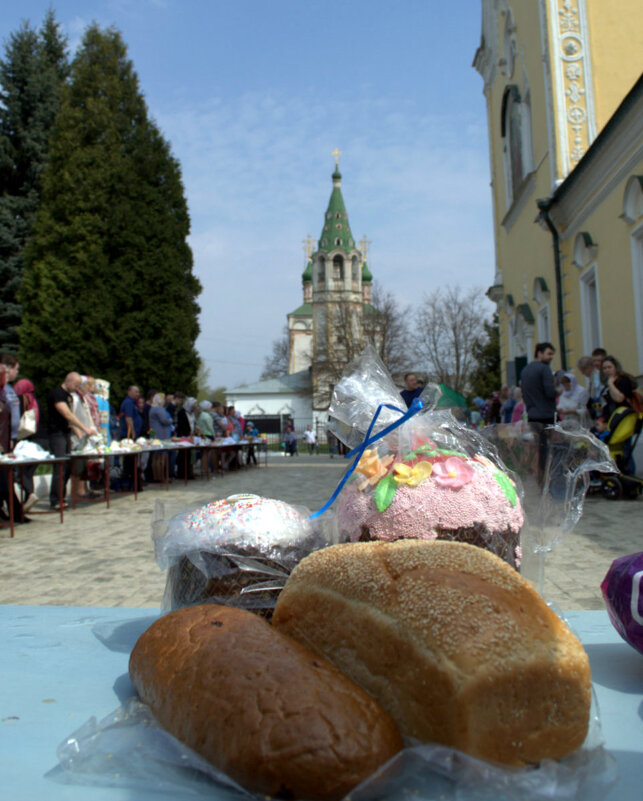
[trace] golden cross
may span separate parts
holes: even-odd
[[[306,238],[302,242],[303,250],[306,256],[306,259],[309,260],[313,252],[314,248],[315,241],[309,233]]]
[[[365,234],[362,239],[358,243],[361,253],[365,262],[367,259],[367,255],[371,241],[367,239]]]
[[[336,168],[338,165],[339,156],[343,154],[341,150],[340,152],[338,148],[335,148],[333,152],[330,154],[335,158]]]

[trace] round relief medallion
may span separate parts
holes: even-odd
[[[574,61],[581,58],[583,49],[580,37],[573,33],[569,33],[561,37],[561,42],[562,58],[566,61]]]

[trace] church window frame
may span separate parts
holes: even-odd
[[[341,247],[342,243],[341,237],[337,237],[334,242],[335,246]]]
[[[501,111],[501,128],[502,150],[507,208],[511,207],[520,194],[522,188],[528,176],[533,170],[532,136],[531,129],[531,110],[530,91],[526,92],[523,100],[517,85],[511,84],[506,87],[503,97]]]
[[[326,261],[324,257],[320,256],[319,258],[317,272],[318,284],[325,284],[326,276]]]
[[[340,254],[336,254],[333,258],[332,264],[333,268],[333,279],[337,281],[337,280],[342,281],[344,280],[344,257]]]
[[[597,264],[593,263],[580,275],[579,280],[583,347],[584,353],[590,353],[596,348],[602,345],[601,317],[600,312],[600,296]]]

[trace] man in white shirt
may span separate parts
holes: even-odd
[[[319,452],[319,447],[317,441],[317,436],[311,425],[309,424],[306,429],[303,435],[304,440],[307,444],[309,455],[312,455],[314,448],[317,455]]]

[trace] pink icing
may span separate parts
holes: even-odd
[[[433,479],[438,482],[441,486],[448,487],[452,489],[460,489],[466,484],[472,481],[474,477],[474,469],[469,463],[458,457],[451,457],[443,462],[437,462],[433,468]]]
[[[437,534],[434,528],[453,530],[482,525],[491,533],[509,529],[517,534],[520,530],[524,517],[519,500],[513,507],[490,471],[485,468],[476,468],[472,480],[457,489],[441,486],[436,480],[428,479],[416,487],[398,486],[392,504],[383,512],[378,511],[371,492],[361,492],[351,485],[342,492],[338,500],[337,515],[340,531],[346,533],[354,542],[360,538],[362,524],[368,526],[371,538],[389,541],[404,538],[435,539]]]

